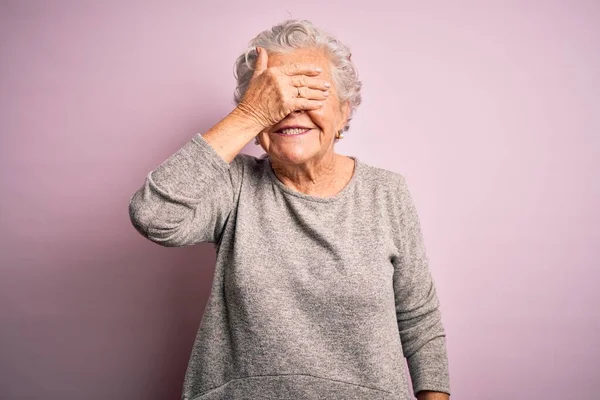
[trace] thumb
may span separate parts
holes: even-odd
[[[267,68],[268,56],[267,51],[259,47],[256,47],[258,55],[257,56],[253,77],[260,75]]]

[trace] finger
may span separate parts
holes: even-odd
[[[298,97],[314,100],[323,100],[327,99],[329,95],[329,91],[325,91],[312,89],[303,86],[301,87],[296,88],[296,92],[300,92],[299,93],[299,97],[297,93],[294,95]]]
[[[257,51],[257,58],[254,71],[253,76],[254,77],[261,74],[265,69],[267,69],[268,60],[268,56],[267,51],[259,47],[256,47]]]
[[[327,90],[332,86],[328,81],[304,75],[296,76],[291,77],[291,84],[296,87],[304,86],[312,89]]]
[[[305,75],[316,76],[322,72],[322,68],[318,66],[310,64],[302,64],[293,63],[289,64],[286,64],[280,67],[282,72],[288,75]]]
[[[311,100],[302,98],[297,98],[292,101],[292,107],[294,111],[297,110],[315,110],[320,108],[324,105],[322,101]]]

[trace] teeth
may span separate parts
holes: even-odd
[[[282,130],[283,135],[284,134],[293,135],[302,133],[308,130],[308,129],[299,128],[296,128],[292,129],[286,129]]]

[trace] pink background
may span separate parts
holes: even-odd
[[[198,132],[203,132],[233,109],[233,62],[255,34],[289,17],[313,20],[350,45],[364,85],[363,104],[336,151],[405,174],[418,208],[447,331],[453,399],[596,399],[600,388],[599,234],[600,216],[600,4],[596,1],[396,2],[250,1],[161,1],[12,1],[1,1],[0,140],[0,398],[9,399],[178,399],[191,346],[209,293],[214,266],[214,250],[209,243],[187,248],[163,248],[141,237],[129,223],[127,202],[149,172]],[[260,154],[251,141],[245,152]]]

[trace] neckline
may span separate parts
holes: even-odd
[[[349,193],[354,186],[361,168],[361,163],[356,156],[347,156],[355,161],[353,173],[350,179],[346,184],[339,192],[332,196],[324,197],[310,195],[295,190],[285,185],[276,175],[271,165],[270,158],[266,155],[266,160],[268,173],[273,183],[279,187],[283,191],[289,194],[309,201],[327,203],[337,201]]]

